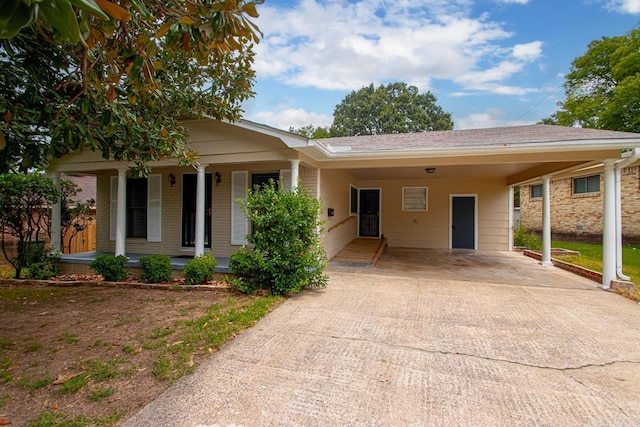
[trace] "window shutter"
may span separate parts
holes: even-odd
[[[248,233],[248,224],[245,213],[242,209],[238,200],[245,202],[247,197],[248,175],[248,171],[232,171],[232,181],[231,214],[231,245],[243,245],[247,244],[246,237]]]
[[[162,209],[161,188],[162,178],[161,174],[148,175],[147,209],[147,241],[152,242],[161,242],[162,221],[162,217],[161,213]]]
[[[110,240],[115,241],[116,239],[117,203],[118,176],[110,176],[110,217],[109,221],[110,231]]]
[[[284,169],[280,170],[280,177],[283,191],[287,192],[291,190],[291,170],[289,169]]]

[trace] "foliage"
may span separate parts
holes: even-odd
[[[29,174],[0,174],[0,228],[2,232],[2,247],[3,253],[8,262],[15,268],[15,277],[20,278],[23,268],[27,266],[33,257],[29,255],[30,249],[43,244],[33,242],[43,241],[47,235],[47,226],[46,207],[52,204],[61,196],[51,179],[36,173]],[[17,238],[17,255],[9,254],[5,234]]]
[[[271,180],[267,185],[251,190],[243,206],[247,216],[253,227],[253,233],[248,236],[248,240],[252,245],[251,249],[241,249],[240,254],[235,256],[232,271],[242,277],[256,282],[276,295],[299,291],[307,286],[318,287],[326,286],[327,278],[323,271],[327,264],[326,255],[320,241],[320,235],[318,231],[322,225],[318,218],[321,212],[321,202],[311,197],[308,191],[299,187],[292,191],[285,191]]]
[[[233,284],[238,290],[244,293],[252,294],[256,292],[262,282],[261,273],[266,270],[264,259],[255,254],[253,250],[244,246],[230,256],[229,267],[237,277],[229,279],[229,283]]]
[[[551,117],[546,119],[543,123],[552,123],[568,126],[579,125],[583,127],[634,132],[640,132],[640,30],[636,29],[623,36],[615,37],[607,37],[591,42],[586,53],[582,56],[574,59],[564,84],[566,100],[558,104],[562,108]]]
[[[313,139],[327,138],[331,136],[330,131],[330,127],[324,127],[320,126],[316,127],[310,124],[300,128],[289,127],[289,132],[293,133]]]
[[[444,112],[442,108],[436,104],[436,97],[430,92],[420,94],[417,87],[397,82],[375,88],[373,83],[349,94],[334,109],[334,121],[330,132],[332,136],[376,135],[443,130],[451,130],[454,125],[450,113]]]
[[[28,269],[28,276],[33,279],[40,280],[44,280],[61,274],[58,265],[60,258],[60,253],[50,253],[50,252],[42,255],[40,259],[29,264]]]
[[[195,3],[176,0],[126,1],[116,3],[105,0],[56,0],[26,1],[14,0],[0,10],[0,171],[19,170],[46,166],[50,159],[87,149],[98,151],[106,158],[131,161],[138,175],[149,173],[148,163],[163,157],[177,157],[184,163],[194,162],[197,155],[185,147],[186,131],[177,121],[177,117],[198,117],[204,114],[215,119],[237,120],[241,114],[241,103],[253,95],[253,44],[258,42],[260,31],[250,19],[258,16],[256,5],[260,0],[205,0]]]
[[[113,281],[115,282],[122,281],[127,278],[128,273],[126,265],[128,260],[126,256],[122,255],[115,256],[106,254],[96,256],[96,259],[89,265],[92,270],[103,277],[104,281]]]
[[[172,281],[172,270],[171,261],[169,255],[163,254],[155,254],[143,257],[138,260],[143,270],[142,274],[142,278],[145,282],[152,283],[160,283]]]
[[[542,246],[541,239],[534,233],[527,230],[524,226],[520,226],[515,228],[513,234],[514,246],[521,247],[525,247],[532,250],[540,250]]]
[[[205,283],[213,279],[216,267],[217,267],[217,260],[211,254],[207,254],[192,259],[187,262],[183,269],[183,274],[185,278],[185,283],[188,285],[196,285]]]

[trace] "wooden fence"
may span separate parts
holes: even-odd
[[[94,220],[86,225],[85,229],[71,238],[71,229],[65,234],[63,245],[63,254],[95,251],[96,247],[96,224]],[[69,240],[71,240],[71,246],[69,246]]]

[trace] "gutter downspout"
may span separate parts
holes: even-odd
[[[630,154],[621,161],[615,164],[614,170],[615,172],[615,186],[616,208],[615,222],[616,220],[616,273],[619,278],[626,281],[630,280],[630,277],[623,274],[622,269],[622,222],[621,213],[622,209],[621,196],[621,170],[625,167],[635,162],[640,156],[640,150],[636,146]]]

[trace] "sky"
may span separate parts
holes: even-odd
[[[429,91],[437,97],[437,104],[452,115],[456,129],[496,127],[531,124],[551,115],[564,98],[563,83],[573,60],[586,52],[590,42],[606,37],[620,36],[637,27],[640,20],[640,0],[267,0],[257,7],[260,17],[254,20],[264,35],[255,49],[256,96],[243,105],[246,119],[285,130],[309,125],[326,126],[332,123],[334,107],[348,94],[372,83],[376,86],[393,82],[403,82],[418,87],[421,93]]]

